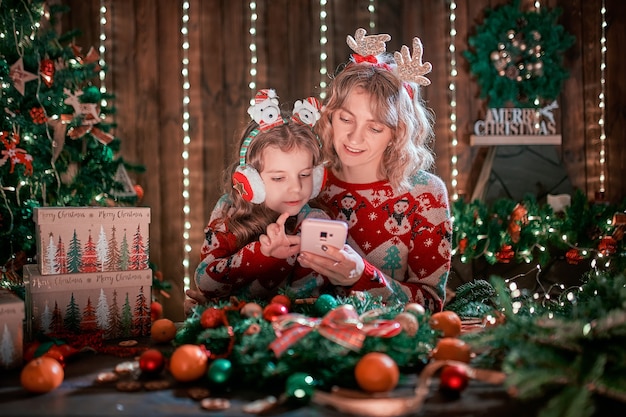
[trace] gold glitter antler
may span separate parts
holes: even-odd
[[[398,74],[403,81],[411,81],[423,86],[430,85],[431,81],[427,78],[423,76],[432,70],[432,65],[430,62],[422,63],[423,46],[421,41],[417,36],[413,40],[413,57],[412,57],[407,46],[403,45],[400,52],[395,52],[394,57],[396,61]]]
[[[354,52],[362,56],[375,56],[386,51],[386,46],[385,42],[391,40],[391,36],[387,34],[370,35],[366,37],[366,29],[360,28],[356,30],[354,38],[348,34],[347,39],[347,44]]]

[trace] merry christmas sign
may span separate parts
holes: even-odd
[[[124,207],[42,207],[34,209],[34,219],[36,223],[37,245],[37,255],[39,270],[42,275],[102,272],[109,271],[140,270],[149,269],[149,236],[150,208]]]
[[[554,111],[558,106],[556,100],[549,105],[539,109],[527,108],[488,108],[483,119],[478,120],[474,123],[473,134],[470,138],[470,145],[561,145],[561,135],[557,133]]]

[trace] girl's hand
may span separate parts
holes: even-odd
[[[326,251],[331,259],[308,252],[301,252],[298,258],[299,263],[304,267],[310,268],[327,277],[332,284],[342,286],[350,286],[355,284],[361,276],[365,268],[364,262],[361,256],[353,250],[347,243],[341,250],[331,246],[326,246]]]
[[[195,306],[205,304],[207,303],[207,299],[205,298],[203,294],[200,290],[188,289],[186,292],[186,297],[184,301],[184,313],[186,317],[189,317],[192,313]]]
[[[261,247],[261,252],[266,256],[281,259],[285,259],[298,253],[300,245],[300,237],[298,236],[287,235],[285,232],[285,223],[290,214],[284,213],[279,216],[276,222],[267,226],[266,233],[260,236],[259,240]]]

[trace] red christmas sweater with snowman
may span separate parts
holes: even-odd
[[[208,298],[225,298],[231,296],[237,296],[243,299],[268,299],[289,287],[289,292],[298,298],[315,297],[324,292],[332,292],[333,289],[327,278],[308,268],[304,268],[297,263],[296,254],[286,259],[267,257],[261,253],[259,240],[253,241],[240,248],[237,244],[235,235],[229,231],[222,219],[225,207],[228,207],[227,195],[223,195],[213,210],[208,225],[204,228],[205,238],[200,255],[200,261],[196,269],[194,278],[198,288]],[[305,204],[296,217],[296,234],[300,231],[301,222],[308,217],[329,218],[328,214],[321,210]]]
[[[451,250],[452,228],[447,190],[439,177],[421,170],[412,179],[412,187],[407,193],[395,193],[388,181],[382,181],[366,184],[355,184],[343,182],[330,172],[320,197],[337,219],[347,222],[349,229],[348,244],[364,258],[366,268],[360,279],[347,290],[354,291],[367,291],[375,295],[380,295],[385,301],[417,302],[433,312],[442,310],[445,299],[445,290],[451,263]]]

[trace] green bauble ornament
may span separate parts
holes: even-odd
[[[208,369],[207,374],[209,381],[215,384],[220,385],[224,384],[229,380],[232,373],[232,364],[228,359],[220,358],[214,360],[210,365]]]
[[[315,390],[315,382],[313,377],[305,373],[297,372],[288,377],[286,384],[286,388],[285,393],[287,398],[291,401],[299,403],[308,403],[311,399]]]
[[[323,294],[318,297],[314,304],[314,308],[320,316],[324,316],[329,312],[337,307],[338,303],[336,299],[332,295],[328,294]]]
[[[83,93],[80,97],[80,101],[83,103],[99,103],[102,96],[99,90],[99,88],[93,85],[89,85],[83,89]]]

